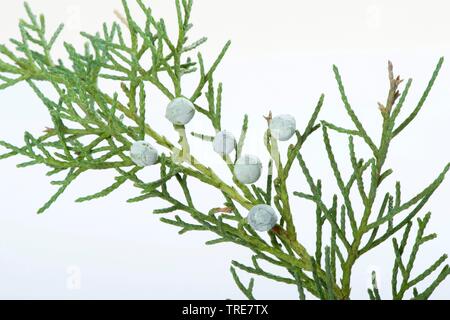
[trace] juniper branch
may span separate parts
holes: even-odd
[[[135,0],[145,23],[139,23],[127,0],[122,0],[123,14],[117,14],[125,28],[116,23],[104,24],[102,31],[94,34],[81,33],[87,44],[81,51],[68,43],[63,43],[69,61],[54,58],[52,50],[64,30],[62,24],[49,34],[44,15],[35,15],[29,6],[25,5],[27,18],[19,22],[19,38],[11,40],[14,50],[0,44],[0,89],[5,89],[22,82],[27,84],[46,108],[52,123],[42,136],[26,132],[22,147],[0,140],[0,146],[7,150],[0,159],[20,156],[27,159],[17,167],[46,166],[58,191],[37,212],[44,213],[79,176],[88,171],[109,170],[116,173],[113,183],[93,194],[77,198],[78,203],[108,196],[123,185],[132,184],[138,192],[129,202],[138,202],[159,198],[168,204],[153,211],[161,217],[161,221],[179,228],[179,234],[206,230],[216,236],[206,244],[233,243],[247,248],[254,253],[253,266],[232,262],[231,273],[237,285],[247,298],[253,299],[253,278],[247,287],[239,279],[235,268],[286,284],[296,286],[300,299],[306,299],[306,292],[320,299],[350,299],[353,266],[361,256],[404,229],[401,241],[393,240],[395,257],[392,282],[394,298],[403,298],[406,291],[413,289],[413,299],[427,299],[450,273],[448,265],[442,266],[447,256],[443,255],[416,277],[411,276],[419,247],[436,236],[423,234],[429,216],[419,221],[419,230],[410,256],[405,265],[403,257],[413,220],[444,180],[450,168],[449,163],[437,178],[417,195],[404,202],[400,181],[384,197],[380,205],[377,201],[380,187],[394,173],[393,169],[384,167],[392,140],[415,119],[430,93],[443,63],[441,58],[418,104],[400,125],[396,123],[405,103],[413,80],[408,81],[400,94],[401,78],[394,75],[392,63],[388,64],[389,89],[385,104],[379,104],[383,119],[379,144],[370,136],[350,104],[337,66],[333,67],[342,103],[355,128],[346,128],[325,120],[318,121],[324,102],[324,94],[320,97],[303,131],[295,131],[296,140],[282,156],[277,141],[268,130],[264,139],[271,156],[264,188],[258,185],[246,186],[233,175],[234,163],[229,156],[223,157],[232,175],[230,183],[192,154],[185,126],[175,126],[180,141],[174,143],[147,123],[146,119],[152,111],[146,93],[150,86],[170,100],[179,97],[188,97],[196,111],[209,120],[212,132],[216,133],[223,129],[223,84],[215,85],[215,73],[230,46],[228,41],[208,68],[199,48],[207,39],[189,40],[193,0],[175,0],[177,35],[173,38],[169,36],[164,20],[154,16],[152,9],[141,0]],[[295,221],[298,209],[292,206],[288,184],[290,174],[296,158],[311,193],[295,192],[296,196],[315,203],[316,242],[313,255],[298,238]],[[321,127],[327,157],[338,186],[338,195],[334,195],[330,206],[324,196],[322,181],[314,178],[303,157],[302,149],[306,140]],[[164,150],[158,162],[160,176],[154,180],[139,178],[140,169],[130,158],[129,151],[133,141],[150,139]],[[240,212],[262,203],[275,206],[283,219],[265,235],[258,234]],[[191,195],[191,184],[193,180],[223,195],[225,207],[200,208],[201,203]],[[335,157],[331,136],[332,131],[348,136],[349,158],[352,170],[350,177],[345,177],[340,168],[340,160]],[[245,114],[234,158],[239,158],[245,147],[250,118]],[[356,142],[361,139],[373,151],[370,159],[358,159]],[[285,270],[291,277],[279,276],[262,268],[259,260]],[[192,93],[185,92],[185,74],[196,74],[198,79]],[[440,268],[440,272],[432,283],[420,292],[414,287]],[[121,92],[106,92],[99,83],[100,79],[116,82]],[[363,210],[359,215],[351,194],[355,186],[362,202]],[[374,274],[369,296],[374,299],[381,299]],[[215,138],[205,132],[192,132],[192,136],[208,142]],[[172,181],[182,193],[182,199],[174,198]],[[54,91],[50,94],[40,86],[45,82]],[[325,227],[330,228],[329,239],[325,238]],[[399,272],[403,279],[398,287]],[[149,56],[150,66],[144,61]]]

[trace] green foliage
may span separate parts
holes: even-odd
[[[450,270],[448,265],[445,265],[434,281],[425,289],[420,294],[415,286],[427,278],[443,264],[447,258],[446,254],[443,255],[434,263],[424,271],[414,278],[411,279],[411,273],[420,247],[429,241],[435,239],[437,235],[435,234],[424,235],[425,229],[431,216],[431,213],[427,213],[423,219],[418,218],[418,231],[407,262],[404,264],[402,257],[403,257],[412,225],[411,221],[407,223],[400,245],[395,237],[392,239],[395,255],[395,259],[392,277],[392,293],[394,299],[402,299],[407,291],[413,287],[414,299],[428,299],[429,297],[439,284],[450,274]],[[397,283],[399,274],[399,270],[402,280],[399,289]]]
[[[394,172],[392,168],[384,168],[391,142],[414,120],[423,107],[443,63],[441,58],[418,104],[403,121],[398,121],[413,80],[408,80],[404,88],[400,91],[401,79],[394,76],[392,64],[388,65],[389,91],[385,104],[379,104],[382,121],[379,140],[370,136],[349,102],[338,67],[333,67],[344,108],[355,128],[345,128],[327,121],[317,121],[324,102],[324,94],[320,97],[305,128],[296,132],[296,143],[289,146],[286,156],[281,155],[275,139],[267,131],[263,140],[271,157],[265,188],[255,185],[248,187],[235,179],[229,185],[208,166],[198,161],[190,152],[189,139],[183,126],[174,127],[180,138],[177,144],[172,142],[145,122],[151,110],[147,105],[146,88],[153,86],[169,99],[180,96],[189,97],[198,113],[210,120],[211,132],[191,132],[192,136],[210,142],[223,125],[221,121],[223,85],[214,83],[214,74],[230,45],[228,41],[208,69],[198,48],[207,38],[190,42],[192,0],[175,0],[178,26],[178,38],[169,38],[164,20],[156,18],[142,0],[136,0],[140,12],[132,13],[127,2],[123,0],[123,28],[119,23],[104,24],[102,32],[94,34],[80,33],[87,41],[84,50],[78,50],[69,43],[64,43],[69,61],[56,60],[52,55],[52,49],[62,31],[62,25],[48,35],[44,16],[36,16],[26,4],[27,19],[19,22],[20,38],[11,40],[16,50],[0,45],[0,88],[4,89],[25,81],[49,111],[54,126],[39,136],[25,132],[23,147],[0,141],[0,146],[7,150],[0,159],[18,156],[28,159],[17,167],[41,165],[49,168],[48,176],[57,177],[52,183],[58,190],[38,212],[44,213],[81,174],[94,170],[114,170],[117,175],[114,182],[96,193],[78,198],[78,203],[107,196],[129,181],[140,192],[129,203],[158,198],[167,202],[167,206],[153,212],[163,216],[160,221],[180,228],[179,234],[194,231],[208,231],[216,236],[205,244],[235,243],[253,251],[252,266],[232,261],[231,273],[237,285],[247,298],[253,299],[254,279],[246,287],[239,278],[235,269],[297,287],[300,300],[306,298],[305,292],[321,299],[350,299],[352,270],[359,257],[392,238],[395,256],[392,281],[393,299],[403,299],[412,288],[412,299],[427,299],[450,273],[445,254],[419,275],[413,277],[412,272],[419,248],[437,236],[423,234],[431,214],[418,219],[418,231],[408,260],[403,260],[413,222],[432,195],[441,184],[450,168],[448,163],[437,178],[415,196],[403,201],[400,181],[382,196],[380,189]],[[321,130],[324,146],[338,189],[330,204],[324,196],[322,181],[314,177],[302,154],[302,148],[309,136]],[[290,203],[291,194],[315,203],[316,245],[313,254],[299,242]],[[134,165],[128,154],[131,142],[146,138],[165,149],[158,162],[160,177],[152,182],[138,176],[140,169]],[[262,203],[274,205],[282,217],[281,222],[265,235],[256,234],[240,212]],[[221,192],[224,198],[223,207],[201,209],[190,194],[191,181],[196,181]],[[352,174],[344,177],[334,151],[331,131],[347,136]],[[291,192],[287,186],[292,168],[302,171],[310,191]],[[249,120],[245,114],[234,161],[227,155],[224,159],[232,175],[235,161],[244,149]],[[183,76],[192,73],[198,74],[198,83],[192,93],[184,92],[182,84]],[[105,92],[98,83],[103,79],[119,82],[123,94]],[[368,290],[370,299],[381,299],[375,273],[372,274],[372,287]],[[421,292],[416,286],[440,268],[440,274]],[[366,145],[372,153],[368,159],[359,158],[357,147],[359,143]],[[52,100],[40,88],[41,83],[48,83],[59,98]],[[176,199],[171,191],[175,186],[184,192],[184,199]],[[140,13],[146,21],[141,25],[134,19]],[[403,236],[399,243],[393,236],[403,230]],[[151,67],[144,67],[143,59],[151,58]],[[363,211],[358,210],[357,200],[362,204]],[[271,270],[285,271],[282,276]],[[351,195],[355,189],[359,199]],[[197,51],[196,57],[188,56]]]

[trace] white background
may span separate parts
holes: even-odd
[[[251,120],[247,151],[266,159],[262,145],[262,135],[265,124],[262,116],[271,110],[275,113],[290,113],[295,115],[300,126],[304,126],[320,94],[327,94],[321,118],[342,125],[351,126],[338,94],[331,67],[334,63],[340,67],[350,101],[371,135],[378,137],[380,120],[376,102],[386,100],[387,86],[386,61],[391,58],[397,72],[405,78],[414,77],[413,86],[401,117],[405,116],[416,104],[440,55],[450,59],[449,8],[448,1],[316,1],[196,0],[193,16],[195,27],[192,38],[207,35],[210,41],[201,49],[209,64],[226,40],[233,39],[233,44],[215,79],[224,82],[224,126],[238,135],[243,114],[248,112]],[[49,211],[39,216],[34,213],[55,191],[42,168],[15,169],[18,158],[0,162],[0,298],[92,298],[209,299],[242,298],[229,273],[230,260],[249,262],[250,252],[234,245],[205,246],[202,242],[215,238],[211,234],[195,233],[179,236],[176,229],[161,223],[150,212],[163,204],[156,200],[133,205],[124,202],[138,193],[128,184],[108,198],[83,204],[75,204],[73,200],[109,185],[113,178],[113,172],[91,172],[77,180]],[[434,179],[450,159],[449,143],[450,97],[450,67],[447,61],[420,116],[392,145],[387,164],[396,171],[385,184],[392,189],[396,180],[402,181],[404,199],[411,197]],[[64,40],[78,46],[82,43],[79,30],[96,32],[104,21],[110,22],[114,19],[113,10],[120,8],[120,1],[31,0],[31,4],[36,11],[45,12],[51,28],[64,21],[67,27],[63,34]],[[24,84],[0,93],[0,138],[20,145],[24,129],[38,135],[50,122],[46,110]],[[419,272],[441,254],[450,252],[450,215],[449,208],[450,182],[446,180],[424,209],[434,212],[427,232],[438,232],[439,238],[428,244],[416,263]],[[382,297],[389,298],[393,252],[389,241],[358,261],[353,274],[353,298],[366,299],[370,271],[377,270]],[[320,135],[316,134],[307,144],[304,153],[315,177],[323,179],[328,198],[337,190],[328,165]],[[300,240],[312,250],[314,237],[314,210],[310,204],[292,198]],[[25,15],[20,1],[8,0],[2,4],[9,8],[0,12],[0,42],[5,43],[17,34],[17,21]],[[296,299],[295,288],[257,278],[255,288],[256,298]],[[159,96],[149,93],[149,122],[175,142],[175,135],[163,119],[163,109],[167,102]],[[221,205],[221,198],[209,189],[195,184],[191,187],[198,203],[204,210]],[[211,165],[228,181],[227,171],[207,145],[192,141],[194,152]],[[156,14],[165,17],[169,26],[173,26],[175,14],[173,1],[154,0],[152,5]],[[344,170],[348,174],[347,140],[333,134],[334,149]],[[295,165],[290,183],[291,190],[308,190]],[[206,122],[198,115],[189,126],[210,134]],[[442,299],[450,298],[450,283],[448,280],[433,296]],[[185,94],[191,93],[196,80],[190,77],[185,80]],[[70,285],[76,277],[81,278],[80,287]],[[145,172],[154,178],[155,167]],[[61,42],[55,54],[62,55]]]

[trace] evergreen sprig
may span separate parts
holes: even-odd
[[[208,67],[199,49],[207,38],[190,41],[192,0],[175,0],[177,23],[177,36],[173,39],[167,32],[165,21],[154,16],[152,9],[141,0],[136,0],[138,11],[133,13],[126,0],[122,0],[124,14],[116,13],[121,23],[104,24],[100,33],[80,35],[88,42],[81,51],[69,43],[63,43],[69,61],[53,58],[52,50],[63,30],[63,24],[49,34],[44,15],[37,16],[25,3],[27,19],[19,22],[20,38],[10,40],[15,49],[0,45],[0,89],[5,89],[21,82],[27,83],[51,115],[52,126],[39,135],[26,132],[21,147],[0,140],[0,146],[7,150],[0,159],[18,156],[27,159],[17,167],[46,166],[57,191],[37,212],[44,213],[81,174],[94,170],[115,170],[116,176],[113,182],[96,193],[80,197],[77,202],[89,201],[107,196],[127,183],[131,183],[139,192],[128,202],[140,202],[155,198],[163,199],[168,205],[153,212],[163,216],[160,221],[178,227],[180,235],[192,231],[206,231],[216,235],[205,244],[233,243],[249,248],[253,253],[251,266],[233,260],[230,270],[234,281],[247,298],[254,299],[254,279],[244,286],[235,269],[282,283],[296,286],[300,299],[306,299],[306,292],[319,299],[350,299],[352,270],[358,259],[388,239],[392,239],[395,256],[392,280],[393,299],[403,299],[412,288],[412,299],[427,299],[450,273],[445,254],[420,274],[412,275],[420,246],[435,238],[436,234],[424,235],[431,214],[418,219],[418,230],[408,259],[404,260],[410,232],[414,221],[450,170],[450,162],[436,178],[413,197],[405,199],[399,181],[382,196],[380,189],[395,170],[384,167],[391,143],[417,116],[422,109],[441,69],[443,57],[439,61],[423,94],[413,111],[400,122],[399,119],[412,83],[410,78],[401,90],[402,79],[394,75],[392,63],[388,64],[389,89],[385,103],[378,103],[382,120],[378,139],[370,135],[350,103],[338,67],[333,67],[345,112],[353,123],[352,129],[319,119],[325,96],[320,97],[305,128],[296,132],[296,143],[290,145],[286,154],[281,154],[275,138],[267,131],[263,139],[271,158],[264,186],[242,184],[233,175],[233,183],[227,183],[207,165],[197,160],[190,150],[189,139],[184,126],[173,126],[179,137],[179,142],[173,142],[150,126],[145,120],[152,111],[145,96],[149,86],[157,89],[170,100],[176,97],[186,97],[194,104],[196,111],[209,120],[211,127],[203,132],[191,132],[192,136],[210,143],[216,133],[223,129],[222,116],[223,84],[214,81],[216,71],[230,46],[228,41]],[[315,248],[311,251],[299,241],[294,221],[296,216],[290,200],[289,176],[294,168],[301,171],[306,179],[309,191],[299,191],[292,194],[315,204],[316,235]],[[303,156],[302,147],[311,135],[321,131],[326,155],[338,187],[330,203],[324,196],[322,180],[315,178]],[[140,167],[135,166],[128,154],[132,141],[150,139],[165,150],[159,158],[159,177],[152,181],[139,176]],[[241,212],[259,204],[274,205],[283,219],[266,236],[256,233],[249,225]],[[217,208],[203,208],[190,193],[191,181],[196,181],[222,193],[224,200]],[[341,165],[334,152],[333,133],[347,135],[351,176],[345,176],[340,169]],[[250,118],[245,114],[240,136],[236,144],[236,158],[223,157],[232,175],[236,160],[244,150]],[[192,93],[183,89],[183,76],[196,73],[198,81]],[[100,83],[101,79],[120,83],[120,92],[105,92]],[[381,299],[376,276],[372,273],[372,287],[368,289],[370,299]],[[416,287],[438,270],[442,270],[429,285],[419,291]],[[369,148],[371,155],[366,160],[357,154],[361,143]],[[56,94],[46,94],[41,87],[42,82],[50,85]],[[174,197],[173,188],[179,188],[184,196],[181,200]],[[401,241],[393,237],[403,230]],[[137,23],[139,13],[144,19],[144,23]],[[149,57],[151,66],[143,62]]]

